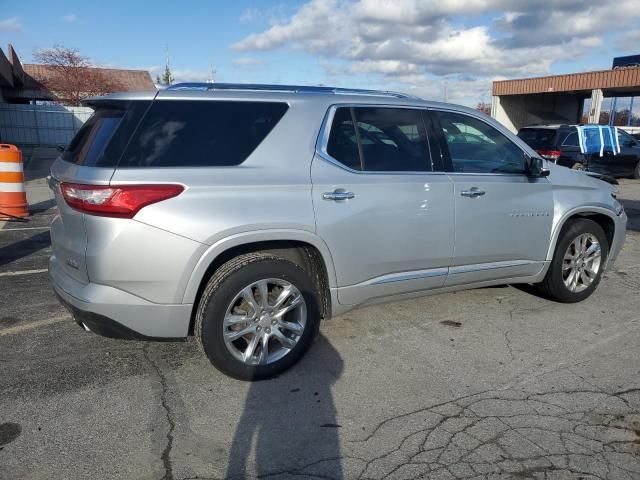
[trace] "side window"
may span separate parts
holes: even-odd
[[[429,146],[421,113],[419,109],[411,109],[376,107],[340,107],[335,113],[326,153],[349,168],[373,172],[410,172],[431,171],[431,163],[429,155]]]
[[[410,109],[375,107],[355,107],[354,111],[365,171],[395,171],[410,172],[431,171],[431,162],[429,156],[429,147],[421,112],[417,109]]]
[[[346,107],[336,109],[334,116],[327,147],[327,153],[336,160],[348,167],[355,170],[362,170],[361,160],[359,155],[357,138],[353,122],[350,108]]]
[[[174,167],[197,166],[227,166],[238,165],[245,161],[271,131],[284,115],[289,106],[284,103],[254,102],[156,100],[151,106],[132,138],[120,162],[120,167]]]
[[[631,135],[624,131],[618,128],[617,130],[618,142],[621,148],[622,147],[630,147],[634,146],[638,143],[637,142]]]
[[[521,174],[526,172],[525,156],[523,151],[504,135],[493,127],[482,121],[473,117],[457,113],[436,111],[435,114],[439,120],[449,151],[453,166],[454,172],[469,173],[510,173]]]
[[[579,140],[577,131],[573,130],[575,131],[573,131],[567,135],[562,144],[563,147],[573,147],[578,148],[579,146]]]

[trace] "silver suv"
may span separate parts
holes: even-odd
[[[181,84],[159,92],[111,95],[86,100],[96,111],[52,167],[50,181],[60,210],[52,225],[53,254],[49,268],[55,291],[80,325],[94,333],[123,338],[183,338],[194,334],[213,365],[228,375],[243,379],[262,379],[278,374],[299,360],[312,342],[322,318],[339,315],[358,306],[420,295],[500,284],[538,284],[550,299],[574,303],[590,296],[623,244],[627,218],[610,184],[547,162],[501,125],[475,110],[392,93],[313,87],[211,84]]]

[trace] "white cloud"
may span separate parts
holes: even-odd
[[[339,72],[346,76],[378,75],[382,85],[395,84],[409,89],[426,88],[409,81],[419,79],[423,86],[430,81],[440,86],[443,76],[449,76],[451,85],[475,94],[490,90],[490,79],[500,76],[516,76],[548,73],[554,61],[575,59],[603,46],[604,35],[613,31],[640,30],[640,9],[635,0],[321,0],[309,0],[296,11],[260,32],[247,36],[232,46],[237,52],[265,51],[283,48],[297,49],[319,56],[329,76]],[[459,80],[469,76],[476,78],[472,82]],[[426,91],[437,91],[430,87]]]
[[[63,21],[68,23],[72,23],[77,21],[78,19],[77,15],[72,13],[65,15],[62,18]]]
[[[265,66],[266,62],[261,59],[253,57],[242,57],[235,59],[231,62],[236,66],[247,68],[259,68]]]
[[[11,18],[0,20],[0,32],[18,32],[22,30],[22,25],[18,17],[11,17]]]
[[[292,11],[292,7],[283,3],[272,5],[266,8],[259,8],[251,7],[244,10],[240,18],[240,23],[265,23],[272,25],[286,22]]]

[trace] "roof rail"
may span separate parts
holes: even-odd
[[[166,90],[173,91],[181,91],[185,90],[200,91],[214,91],[218,90],[237,91],[261,91],[301,93],[362,95],[381,96],[385,96],[399,98],[416,98],[406,94],[389,91],[341,88],[322,86],[277,85],[263,84],[243,84],[221,83],[179,83],[167,87]]]

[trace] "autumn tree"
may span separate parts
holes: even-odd
[[[78,106],[81,99],[88,96],[101,95],[112,92],[123,90],[123,86],[91,63],[88,57],[81,55],[78,50],[57,45],[52,48],[40,50],[34,54],[35,59],[43,66],[32,76],[51,92],[56,101],[67,105]]]
[[[476,109],[488,115],[491,115],[491,104],[488,103],[483,101],[481,101],[477,103]]]

